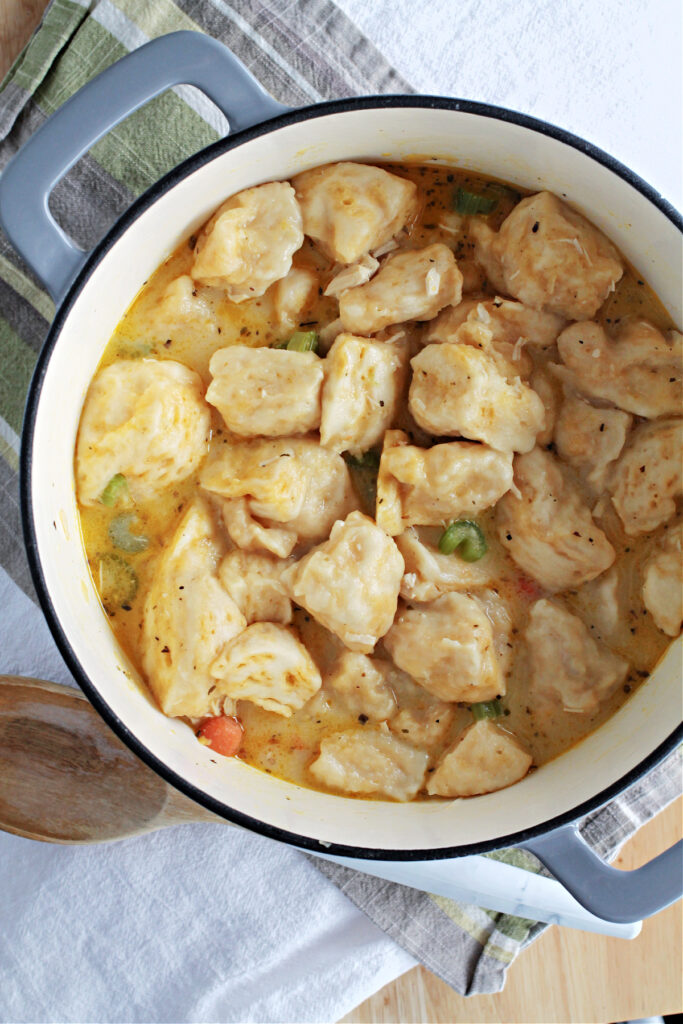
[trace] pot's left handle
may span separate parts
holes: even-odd
[[[182,30],[150,41],[105,70],[65,102],[34,134],[9,163],[0,178],[0,224],[15,248],[45,285],[57,304],[63,297],[89,254],[77,247],[54,220],[47,202],[55,185],[99,138],[143,104],[176,84],[194,85],[214,101],[228,119],[231,133],[241,130],[288,110],[266,93],[245,67],[223,44],[203,34]]]

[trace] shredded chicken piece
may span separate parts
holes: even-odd
[[[414,183],[377,167],[350,162],[342,162],[313,169],[297,175],[293,180],[303,217],[304,233],[313,239],[326,255],[341,263],[352,264],[366,253],[382,246],[401,230],[417,213],[417,188]]]
[[[253,348],[240,345],[232,345],[215,351],[210,361],[210,371],[213,378],[206,394],[207,401],[217,408],[229,429],[238,436],[251,437],[261,436],[282,437],[305,433],[319,427],[321,412],[321,393],[324,375],[323,362],[314,352],[298,352],[261,347]]]
[[[496,360],[470,345],[443,343],[426,346],[411,362],[413,377],[409,394],[410,411],[419,425],[436,436],[459,435],[483,442],[498,450],[527,452],[534,446],[536,437],[544,427],[545,415],[543,404],[539,396],[518,377],[512,367],[506,375],[501,372]]]
[[[209,509],[205,502],[198,500],[190,506],[163,552],[155,570],[153,580],[144,602],[141,644],[143,667],[153,694],[165,714],[173,716],[203,717],[223,710],[227,691],[216,686],[209,668],[223,646],[244,630],[247,624],[245,617],[221,583],[216,573],[222,549]]]
[[[630,414],[614,409],[597,408],[575,395],[567,394],[560,410],[555,427],[554,438],[559,456],[576,469],[597,493],[604,489],[610,468],[621,452],[634,419]]]
[[[378,726],[354,729],[325,738],[321,743],[319,756],[309,768],[316,781],[329,788],[355,794],[377,794],[399,801],[412,800],[422,787],[428,763],[428,754],[390,734],[385,722]]]
[[[566,711],[580,713],[593,713],[625,679],[629,668],[629,663],[592,637],[589,629],[582,621],[557,602],[544,599],[536,602],[532,607],[525,636],[529,657],[532,690],[540,697],[560,702]]]
[[[217,686],[233,700],[246,700],[284,717],[289,717],[319,690],[322,682],[319,671],[306,648],[289,628],[271,622],[257,622],[249,626],[226,645],[211,666],[210,672],[218,682]]]
[[[683,492],[683,467],[681,457],[683,442],[683,418],[672,418],[640,424],[633,432],[611,475],[610,488],[613,502],[627,534],[633,536],[653,531],[673,517],[676,511],[676,500]]]
[[[514,459],[514,477],[520,496],[515,496],[511,491],[502,498],[495,509],[499,539],[519,566],[548,590],[558,591],[575,587],[601,574],[614,562],[615,552],[604,533],[594,522],[589,511],[576,490],[563,476],[558,461],[549,453],[538,448]]]
[[[463,441],[437,444],[427,450],[408,444],[407,435],[401,431],[386,431],[378,478],[376,515],[377,523],[390,535],[398,535],[409,525],[437,525],[465,514],[473,515],[495,504],[512,484],[512,454],[496,452],[487,446]]]
[[[395,417],[403,394],[408,368],[408,350],[406,345],[398,342],[390,345],[342,332],[336,339],[325,361],[325,381],[322,393],[322,417],[320,427],[321,444],[334,451],[348,451],[354,455],[360,455],[379,442]]]
[[[513,735],[490,720],[481,720],[468,727],[456,740],[453,746],[443,755],[427,785],[427,792],[431,795],[455,798],[473,796],[499,790],[520,781],[527,773],[532,762],[532,757]]]
[[[172,360],[136,359],[116,361],[97,373],[86,396],[77,442],[76,467],[79,501],[86,506],[97,505],[106,486],[117,473],[125,476],[130,494],[135,501],[145,502],[191,475],[206,457],[210,427],[210,411],[204,400],[204,391],[200,376],[185,366]]]
[[[445,701],[461,701],[469,703],[491,699],[505,692],[505,682],[497,655],[492,626],[481,602],[474,597],[457,593],[450,593],[426,605],[408,607],[401,604],[394,624],[383,641],[395,663],[431,693]]]
[[[682,577],[683,521],[679,521],[668,530],[659,540],[653,552],[643,566],[643,583],[642,592],[644,604],[652,616],[658,628],[669,636],[675,637],[680,633],[683,617],[683,582]]]
[[[370,256],[377,260],[378,260],[383,256],[399,248],[399,243],[394,237],[377,248],[370,253]]]
[[[680,333],[672,331],[666,336],[646,321],[628,322],[618,327],[612,339],[599,324],[589,321],[570,325],[558,338],[559,352],[564,365],[552,367],[557,376],[590,397],[608,401],[628,412],[648,418],[679,414],[683,398],[683,340]]]
[[[347,330],[359,334],[372,334],[390,325],[412,320],[427,320],[433,318],[445,305],[460,302],[462,278],[452,252],[447,246],[438,243],[419,250],[401,250],[387,257],[377,274],[368,283],[344,292],[341,296],[339,305],[342,322]]]
[[[343,267],[329,282],[324,292],[325,295],[339,297],[348,289],[357,287],[367,283],[379,268],[379,261],[370,254],[365,254],[357,262]]]
[[[482,218],[472,218],[470,234],[475,240],[477,257],[495,288],[514,297],[532,308],[556,314],[572,321],[594,316],[623,274],[623,266],[617,250],[602,233],[577,212],[551,193],[542,192],[522,200],[507,217],[496,235]]]
[[[354,510],[344,521],[335,522],[328,540],[311,551],[282,575],[292,599],[307,609],[316,620],[340,638],[348,649],[370,654],[378,640],[390,627],[396,611],[399,589],[404,567],[403,560],[395,544],[368,516]]]
[[[192,278],[210,286],[224,288],[229,298],[238,303],[260,296],[275,282],[286,276],[291,268],[293,255],[303,244],[302,216],[293,188],[286,182],[273,182],[250,188],[236,194],[222,204],[201,232],[195,248],[195,257],[191,272]]]

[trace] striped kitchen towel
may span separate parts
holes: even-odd
[[[226,43],[276,98],[292,107],[346,95],[411,92],[411,88],[330,0],[110,0],[53,0],[38,32],[10,70],[0,90],[0,170],[37,127],[87,80],[150,38],[184,28],[207,33]],[[152,101],[99,141],[59,184],[52,197],[54,215],[79,244],[90,247],[138,195],[181,160],[220,137],[226,129],[223,117],[193,89],[179,87]],[[547,926],[538,923],[459,904],[316,860],[315,865],[402,946],[461,993],[490,993],[502,989],[506,970],[517,954]],[[54,312],[52,301],[0,234],[0,565],[26,594],[35,599],[23,550],[18,505],[17,470],[23,403],[37,355]],[[585,823],[586,835],[602,852],[614,855],[624,840],[675,797],[679,789],[679,761],[672,758],[617,801],[593,815]],[[509,850],[500,856],[533,870],[540,869],[532,856]]]

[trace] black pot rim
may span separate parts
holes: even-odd
[[[89,255],[58,309],[36,364],[27,399],[22,436],[20,463],[20,500],[22,527],[28,560],[37,595],[55,641],[67,665],[92,705],[117,735],[147,766],[192,800],[226,820],[267,837],[309,851],[366,860],[416,861],[469,856],[512,846],[523,846],[525,842],[579,819],[613,799],[662,761],[683,739],[683,726],[678,726],[671,735],[632,770],[588,800],[536,826],[489,840],[462,846],[433,849],[397,850],[374,849],[321,841],[276,827],[223,804],[184,779],[153,754],[111,709],[83,669],[53,606],[39,557],[31,490],[32,455],[37,409],[48,365],[62,328],[88,277],[131,224],[165,192],[215,157],[270,132],[298,122],[347,111],[390,108],[441,109],[462,112],[518,125],[555,139],[595,160],[639,191],[683,233],[683,217],[659,193],[628,168],[592,144],[552,124],[505,108],[468,100],[430,96],[390,95],[336,100],[294,110],[222,139],[182,162],[133,202]]]

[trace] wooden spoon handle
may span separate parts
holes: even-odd
[[[0,675],[0,829],[33,839],[61,843],[89,843],[116,840],[179,823],[195,821],[226,822],[178,793],[145,765],[117,738],[78,690],[38,679]]]

